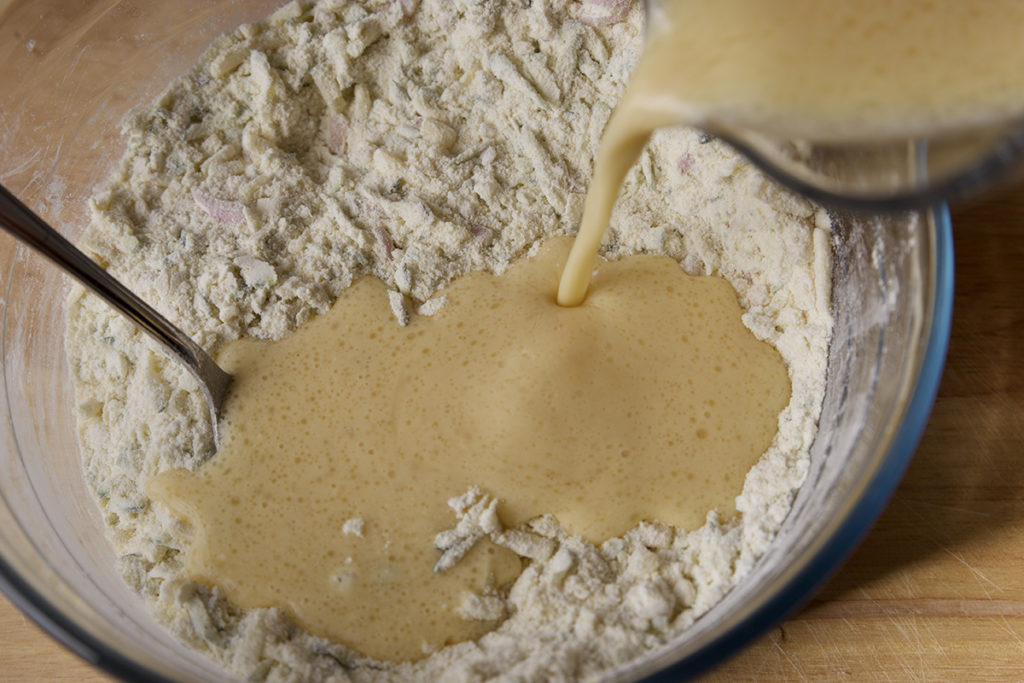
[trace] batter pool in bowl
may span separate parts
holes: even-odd
[[[629,679],[678,661],[697,667],[751,635],[751,628],[781,614],[832,564],[877,510],[906,459],[934,391],[948,320],[948,229],[940,216],[904,216],[886,223],[833,216],[835,237],[832,298],[836,321],[821,430],[812,447],[809,471],[813,485],[802,490],[778,540],[742,584],[682,635],[651,656],[620,672]],[[110,665],[181,679],[215,676],[208,662],[183,649],[155,626],[114,573],[92,502],[81,484],[71,422],[72,409],[58,336],[61,323],[60,300],[48,311],[27,306],[44,285],[56,290],[62,280],[31,256],[6,268],[16,283],[6,301],[4,371],[11,446],[4,454],[4,495],[10,511],[3,521],[2,549],[7,584],[85,653],[96,652]],[[75,177],[76,157],[69,151],[56,156],[56,140],[36,140],[55,172],[43,182],[31,183],[32,175],[4,180],[53,219],[66,210],[70,224],[83,225],[73,208],[93,189],[95,165],[85,164]],[[84,136],[108,114],[106,133],[114,128],[120,113],[83,107],[77,130]],[[102,147],[84,144],[81,153],[95,163],[105,161]],[[46,111],[45,102],[24,97],[25,112]],[[106,77],[109,64],[104,61],[91,63],[99,78]],[[136,91],[119,95],[122,102],[147,101]],[[196,44],[192,56],[216,34],[213,30]],[[217,28],[224,31],[240,19],[234,17]],[[48,45],[40,33],[33,48]],[[103,95],[117,102],[116,87]],[[925,378],[918,392],[912,391],[920,376]],[[163,83],[157,83],[148,93],[150,99]]]

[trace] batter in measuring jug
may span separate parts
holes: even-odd
[[[558,299],[563,306],[577,306],[585,296],[591,270],[622,182],[656,128],[686,124],[714,130],[748,130],[782,139],[840,143],[933,137],[1016,120],[1024,114],[1024,48],[1020,39],[1024,20],[1024,3],[1014,0],[967,3],[954,0],[714,0],[651,0],[645,49],[602,139],[578,237],[560,283]]]

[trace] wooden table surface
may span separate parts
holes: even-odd
[[[947,365],[932,416],[907,475],[880,520],[845,566],[801,612],[773,629],[755,644],[708,676],[709,680],[1024,680],[1024,359],[1024,252],[1024,189],[1017,189],[955,211],[956,289],[953,329]],[[0,597],[0,682],[69,681],[88,683],[110,679],[77,659],[41,631]]]

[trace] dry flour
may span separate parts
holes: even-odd
[[[126,124],[127,152],[107,185],[93,200],[93,218],[82,247],[210,351],[237,337],[279,338],[328,306],[355,278],[371,273],[387,283],[397,324],[445,305],[431,294],[452,278],[471,269],[502,270],[548,235],[575,232],[599,137],[640,49],[643,13],[626,0],[577,2],[476,0],[329,1],[288,4],[265,22],[246,25],[217,40],[197,66]],[[214,452],[207,415],[193,380],[130,325],[80,289],[69,301],[67,348],[76,391],[84,475],[99,501],[123,574],[174,633],[242,678],[271,680],[478,679],[564,679],[597,675],[666,642],[718,601],[756,563],[783,519],[805,474],[823,391],[829,332],[830,239],[828,218],[811,204],[778,189],[721,144],[690,130],[658,132],[626,182],[603,253],[610,258],[641,252],[666,252],[691,273],[721,274],[736,287],[749,329],[778,348],[789,368],[794,396],[780,416],[778,437],[746,479],[737,519],[721,523],[712,512],[703,528],[687,533],[651,521],[598,547],[569,536],[548,516],[519,529],[502,529],[488,512],[501,491],[470,491],[453,501],[451,541],[488,534],[533,560],[508,592],[476,596],[462,607],[467,617],[507,616],[501,627],[476,642],[448,647],[419,662],[394,665],[370,661],[343,647],[300,631],[278,609],[239,610],[217,591],[186,579],[181,566],[190,531],[145,497],[144,484],[151,475],[172,467],[195,468]],[[360,533],[355,518],[340,533]]]

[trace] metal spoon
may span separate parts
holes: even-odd
[[[0,226],[15,237],[48,258],[87,287],[165,347],[168,352],[186,366],[199,383],[209,408],[215,444],[219,445],[218,419],[232,376],[220,368],[204,350],[190,338],[74,246],[9,192],[0,184]]]

